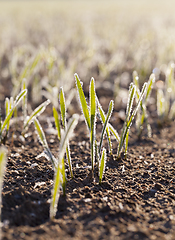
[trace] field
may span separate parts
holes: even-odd
[[[63,1],[1,1],[0,6],[0,107],[1,111],[0,128],[0,163],[1,161],[1,150],[7,152],[6,167],[0,167],[0,188],[3,181],[1,211],[2,231],[0,239],[72,239],[149,240],[175,240],[175,234],[175,105],[175,17],[174,13],[175,5],[173,0],[132,1],[128,0],[120,1],[83,1],[69,0]],[[3,180],[1,170],[5,169]],[[78,76],[84,84],[79,83]],[[142,85],[145,90],[141,94]],[[17,95],[22,91],[23,96]],[[6,121],[8,115],[10,120]],[[71,158],[69,163],[69,153]]]

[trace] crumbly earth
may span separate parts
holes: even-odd
[[[105,173],[101,186],[98,182],[98,176],[96,171],[94,179],[92,179],[90,167],[91,166],[89,142],[89,138],[84,121],[80,120],[73,137],[70,142],[70,146],[73,166],[74,178],[71,180],[67,165],[67,177],[66,196],[61,195],[59,201],[57,214],[54,221],[49,221],[49,205],[53,183],[53,171],[51,163],[43,157],[37,157],[43,150],[31,125],[28,131],[28,135],[25,139],[21,136],[22,122],[19,121],[17,125],[13,124],[6,146],[8,147],[8,158],[7,167],[4,180],[4,186],[2,196],[2,220],[3,224],[2,231],[2,240],[13,239],[39,240],[46,239],[92,239],[96,240],[100,239],[117,240],[132,239],[152,240],[159,239],[171,240],[175,239],[175,147],[174,143],[175,135],[175,123],[173,122],[159,130],[155,122],[152,123],[153,135],[151,139],[147,139],[145,132],[140,140],[136,137],[135,129],[131,129],[127,160],[123,157],[117,161],[116,156],[117,143],[113,139],[113,157],[108,154]],[[55,132],[45,123],[41,121],[50,147],[55,157],[58,153],[59,143]],[[114,113],[111,122],[118,130],[121,126],[121,121],[117,120],[117,113]],[[101,127],[100,123],[97,123],[97,133]],[[103,145],[107,146],[106,141]]]

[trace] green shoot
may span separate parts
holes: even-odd
[[[23,116],[24,122],[24,126],[25,126],[27,118],[27,96],[26,94],[23,98],[22,104]],[[25,77],[22,81],[22,88],[21,86],[22,90],[26,89],[26,81]]]
[[[69,120],[67,128],[64,133],[63,137],[61,139],[59,151],[59,157],[57,167],[57,169],[55,173],[53,190],[52,191],[52,195],[50,209],[50,219],[52,219],[55,217],[57,209],[58,201],[60,194],[61,175],[61,170],[62,160],[64,157],[65,151],[67,144],[68,141],[71,136],[74,129],[78,121],[78,118],[75,114],[73,118]]]
[[[54,167],[55,170],[56,168],[57,162],[55,158],[52,154],[49,148],[44,132],[39,122],[36,118],[33,118],[33,120],[35,127],[39,140],[41,143],[45,151],[44,152],[49,159],[52,163]]]
[[[77,74],[75,74],[75,78],[77,89],[81,107],[85,120],[86,123],[88,127],[88,129],[90,133],[90,137],[91,153],[91,158],[92,174],[92,176],[94,171],[95,153],[95,132],[96,114],[96,102],[95,83],[93,78],[92,78],[90,83],[89,96],[89,101],[90,111],[89,111],[87,103],[85,97],[82,87],[82,83],[81,83],[79,78]]]
[[[110,153],[112,154],[112,146],[110,138],[110,135],[108,127],[108,123],[113,111],[113,108],[114,104],[112,100],[111,100],[109,104],[107,116],[105,117],[103,113],[103,111],[100,105],[99,106],[99,110],[103,125],[103,127],[100,140],[99,150],[99,154],[100,154],[102,146],[102,144],[105,132],[107,133],[108,141],[110,149]]]
[[[147,83],[144,83],[143,88],[142,86],[142,91],[141,91],[139,99],[132,113],[133,104],[136,93],[136,86],[132,83],[130,84],[129,93],[128,102],[126,111],[126,115],[122,130],[121,134],[118,148],[117,153],[117,158],[119,158],[125,142],[125,158],[127,155],[128,142],[129,132],[130,128],[133,120],[139,108],[144,95],[147,87]]]
[[[86,123],[88,127],[89,132],[90,130],[90,116],[88,107],[85,97],[82,87],[82,83],[81,83],[79,78],[77,74],[73,75],[75,76],[76,85],[77,89],[80,102],[81,107],[85,120]]]
[[[137,112],[136,121],[136,125],[138,133],[138,137],[140,137],[142,132],[143,128],[144,121],[147,121],[146,122],[148,137],[151,137],[152,133],[150,124],[148,122],[147,106],[148,100],[150,96],[154,82],[155,82],[155,75],[153,74],[152,73],[147,84],[147,88],[146,90],[144,99],[141,101],[141,105],[140,111]],[[136,71],[134,71],[133,74],[133,81],[136,87],[136,93],[137,101],[138,101],[140,96],[139,83],[139,79]]]
[[[53,114],[55,122],[56,129],[57,129],[58,137],[59,141],[61,138],[61,131],[59,117],[58,113],[55,107],[53,107]]]
[[[165,94],[164,91],[162,89],[158,89],[157,92],[157,112],[159,119],[159,124],[161,125],[165,122],[171,120],[173,120],[175,117],[175,103],[174,99],[175,91],[175,87],[174,70],[175,66],[173,62],[171,62],[168,66],[166,75],[165,84]]]
[[[97,96],[96,98],[98,105],[98,109],[99,115],[97,112],[97,115],[101,120],[104,127],[106,121],[106,117],[101,105],[99,102]],[[108,120],[108,124],[106,124],[106,133],[108,141],[109,149],[110,154],[112,155],[112,143],[110,138],[109,123],[109,118]],[[113,107],[112,105],[111,114],[112,116]],[[109,112],[109,109],[108,110]],[[118,136],[118,133],[117,134]]]
[[[27,94],[27,90],[26,89],[22,91],[21,91],[16,98],[14,102],[12,97],[10,100],[6,100],[6,114],[7,114],[5,119],[3,123],[1,123],[0,134],[0,140],[2,143],[3,139],[2,134],[6,126],[7,129],[6,134],[7,135],[9,128],[9,123],[11,118],[13,114],[15,109],[24,96]]]
[[[1,147],[0,148],[0,206],[2,203],[2,192],[3,182],[3,178],[5,170],[7,157],[7,149],[3,146]],[[0,209],[0,224],[1,222],[1,207]],[[2,236],[1,231],[1,225],[0,228],[0,240],[1,238],[1,234]]]
[[[64,130],[68,129],[67,128],[66,117],[66,106],[64,94],[63,88],[61,88],[60,95],[60,101],[61,117]],[[68,161],[70,173],[71,174],[71,178],[73,178],[73,174],[72,167],[71,158],[70,151],[69,142],[67,143],[66,152],[66,156]]]
[[[49,98],[48,100],[47,100],[41,104],[33,111],[29,117],[27,117],[27,121],[26,119],[24,127],[24,133],[25,131],[33,120],[34,116],[35,118],[37,117],[44,111],[46,107],[50,102]]]
[[[94,80],[92,77],[90,84],[90,104],[89,102],[90,108],[90,135],[91,151],[91,158],[92,170],[92,174],[94,171],[95,155],[95,138],[96,134],[95,131],[96,115],[96,100],[95,85]]]
[[[107,149],[103,148],[102,155],[100,160],[99,169],[99,183],[101,184],[103,176],[105,170],[106,160],[106,150]]]

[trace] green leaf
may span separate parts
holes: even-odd
[[[79,116],[75,115],[69,120],[68,124],[67,129],[66,129],[64,134],[61,139],[59,151],[59,159],[56,173],[55,173],[53,190],[52,191],[52,195],[50,207],[50,219],[53,219],[55,216],[57,209],[58,201],[60,194],[61,173],[61,167],[63,156],[64,158],[65,151],[68,141],[72,134],[73,130],[75,127],[78,121],[78,117]]]
[[[60,97],[60,102],[61,116],[63,127],[65,130],[66,126],[66,111],[65,100],[63,88],[61,86]]]
[[[100,160],[99,175],[99,183],[101,183],[105,169],[106,161],[106,150],[107,149],[103,148],[102,155]]]
[[[55,169],[56,167],[56,161],[49,148],[48,145],[44,132],[39,122],[35,117],[33,121],[34,122],[35,128],[37,132],[38,136],[39,139],[41,143],[45,150],[46,155],[48,156],[54,167]]]
[[[81,83],[79,78],[77,74],[73,75],[75,76],[76,85],[78,93],[79,98],[82,111],[87,125],[90,132],[90,116],[87,104],[84,93],[82,87],[82,83]]]
[[[73,178],[72,164],[71,159],[70,151],[69,142],[67,144],[66,151],[66,155],[69,166],[70,174],[71,174],[71,178]]]
[[[45,109],[46,107],[50,102],[49,98],[48,100],[39,105],[31,114],[27,120],[25,126],[24,124],[24,129],[26,129],[32,121],[34,117],[38,117]]]
[[[98,116],[102,122],[103,126],[106,120],[106,117],[101,105],[99,102],[98,98],[97,97],[96,95],[96,99],[98,104],[98,109],[100,116],[99,114],[99,117],[97,112],[97,116]],[[110,154],[112,155],[112,143],[110,137],[109,124],[107,124],[106,129],[106,131],[108,142]]]
[[[95,85],[94,80],[92,77],[90,84],[90,135],[91,151],[91,156],[92,170],[93,173],[94,169],[95,155],[95,137],[96,133],[95,130],[96,114],[96,100]]]
[[[11,109],[5,119],[3,124],[1,128],[1,133],[5,127],[9,122],[13,114],[14,110],[21,100],[23,96],[25,96],[27,94],[27,90],[26,89],[22,91],[21,92],[18,96],[17,96],[13,105]]]
[[[55,107],[53,107],[53,114],[55,122],[56,129],[57,129],[58,137],[59,141],[61,138],[61,131],[59,117],[58,113]]]
[[[102,146],[102,144],[105,132],[107,128],[108,123],[113,111],[113,108],[114,104],[112,100],[111,100],[109,104],[108,111],[105,121],[103,125],[103,127],[100,140],[99,150],[99,154],[100,154]]]

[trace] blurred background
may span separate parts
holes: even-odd
[[[0,92],[0,100],[4,100],[4,95],[16,95],[19,91],[23,77],[25,78],[30,91],[30,100],[37,104],[41,101],[43,96],[47,97],[56,95],[60,86],[63,86],[66,94],[74,87],[74,73],[77,72],[80,78],[88,86],[91,77],[95,77],[97,89],[102,87],[105,90],[103,94],[111,95],[115,97],[115,88],[119,85],[124,88],[127,88],[132,79],[132,74],[135,69],[137,71],[141,82],[147,81],[153,70],[155,72],[157,80],[160,78],[164,80],[167,64],[171,61],[175,61],[175,1],[171,0],[164,1],[160,0],[132,0],[84,1],[69,0],[65,1],[0,1],[0,82],[2,87],[4,82],[8,82],[8,89],[1,87]]]

